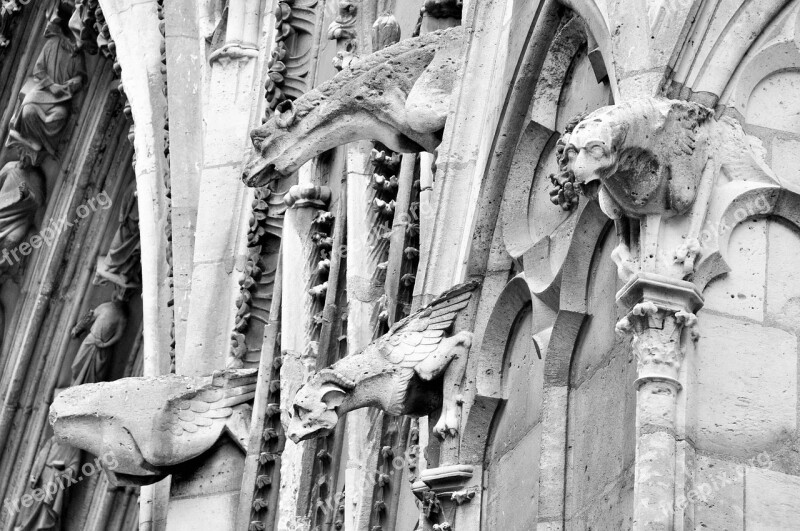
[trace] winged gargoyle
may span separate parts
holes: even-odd
[[[603,212],[615,221],[619,243],[612,256],[623,280],[628,280],[636,270],[630,250],[630,220],[669,218],[691,213],[691,226],[683,244],[676,252],[676,261],[682,262],[684,273],[690,274],[699,248],[698,235],[705,216],[711,191],[718,174],[723,173],[731,180],[760,180],[767,183],[777,184],[777,178],[753,150],[739,123],[728,117],[715,119],[711,110],[692,102],[651,98],[643,98],[601,108],[587,115],[559,140],[564,149],[559,158],[559,165],[562,170],[559,186],[572,179],[584,196],[597,199]]]
[[[218,372],[205,377],[170,376],[125,378],[112,382],[80,385],[68,388],[57,395],[50,409],[50,421],[59,440],[98,456],[113,455],[118,465],[108,472],[116,476],[117,482],[140,485],[152,483],[170,474],[179,465],[208,451],[226,431],[243,448],[247,441],[251,411],[250,405],[255,393],[257,369]]]
[[[464,330],[448,336],[460,311],[467,307],[473,292],[479,285],[476,281],[453,288],[416,313],[395,324],[388,333],[369,344],[360,352],[346,357],[331,366],[316,373],[299,389],[295,397],[286,436],[296,442],[328,434],[345,412],[369,406],[377,407],[393,415],[426,415],[442,405],[442,412],[433,432],[440,437],[455,436],[458,428],[458,392],[464,376],[468,354],[472,341],[472,333]]]
[[[251,132],[252,141],[257,153],[244,170],[243,179],[248,186],[259,187],[296,171],[303,163],[328,150],[357,140],[377,140],[396,152],[434,151],[440,143],[453,86],[458,69],[458,56],[463,34],[460,26],[405,40],[352,62],[332,79],[293,101],[287,100],[278,105],[273,116],[265,123]]]

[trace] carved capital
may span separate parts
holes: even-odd
[[[698,290],[690,282],[678,281],[656,275],[639,273],[617,295],[618,302],[631,311],[616,324],[617,334],[632,334],[632,347],[637,359],[637,388],[648,382],[655,381],[665,382],[672,385],[677,392],[681,387],[678,378],[684,354],[681,344],[684,330],[693,329],[698,321],[694,313],[702,306],[703,300]]]

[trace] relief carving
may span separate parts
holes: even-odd
[[[293,101],[285,100],[276,106],[274,114],[266,123],[250,133],[257,154],[244,169],[243,180],[248,186],[259,187],[291,174],[305,162],[329,149],[358,140],[378,140],[394,151],[405,152],[433,151],[440,142],[446,118],[450,95],[458,65],[454,59],[458,53],[463,33],[460,28],[452,28],[401,42],[353,62],[332,79]]]
[[[57,440],[99,456],[111,452],[119,464],[109,474],[122,484],[149,484],[169,475],[175,467],[208,451],[225,432],[243,449],[249,436],[250,405],[255,393],[257,370],[235,370],[217,372],[207,377],[190,377],[171,374],[157,377],[124,378],[113,382],[85,384],[68,388],[57,395],[50,409],[50,420]]]
[[[370,406],[379,408],[393,415],[426,415],[442,403],[442,413],[433,431],[440,438],[456,436],[458,430],[460,399],[459,392],[473,335],[465,330],[449,336],[445,334],[453,328],[458,313],[468,306],[472,293],[480,285],[474,282],[455,287],[418,312],[396,323],[388,333],[369,344],[363,351],[346,357],[313,375],[296,393],[286,434],[295,442],[327,435],[346,412]],[[441,376],[443,381],[443,391],[437,385]]]
[[[0,248],[2,248],[2,258],[0,262],[0,271],[9,269],[19,261],[18,249],[34,222],[36,211],[45,203],[44,177],[39,168],[31,165],[30,158],[24,156],[21,161],[8,162],[0,171]]]
[[[106,255],[98,258],[95,281],[96,284],[102,284],[108,281],[123,288],[135,288],[141,285],[141,248],[139,228],[139,218],[138,201],[136,193],[136,184],[133,180],[124,194],[125,199],[120,209],[118,220],[119,226],[114,236]]]
[[[72,385],[78,385],[105,381],[108,376],[108,372],[112,365],[113,347],[123,336],[127,323],[127,311],[126,306],[121,297],[116,294],[111,301],[101,304],[86,314],[72,329],[72,337],[76,338],[88,330],[88,334],[83,341],[71,367],[72,377]]]
[[[81,91],[87,80],[87,73],[80,38],[83,26],[79,10],[73,10],[67,3],[60,3],[55,13],[50,19],[45,32],[45,44],[35,64],[32,80],[23,89],[24,97],[17,113],[12,120],[7,145],[20,147],[35,153],[45,151],[51,155],[55,155],[60,134],[64,128],[71,113],[72,102],[77,93]]]
[[[31,471],[29,486],[32,492],[42,492],[43,496],[31,496],[33,503],[29,505],[24,505],[17,519],[17,524],[13,531],[46,531],[62,529],[61,517],[65,504],[66,490],[68,486],[77,481],[80,463],[80,450],[68,445],[60,444],[55,437],[50,437],[39,451]]]

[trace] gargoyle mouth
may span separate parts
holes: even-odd
[[[277,170],[274,164],[266,162],[262,159],[256,159],[248,164],[245,168],[242,174],[242,179],[246,186],[256,188],[264,186],[273,181],[284,178],[285,174]]]
[[[597,199],[599,195],[599,191],[602,184],[599,179],[594,179],[580,184],[580,190],[583,195],[590,199]]]

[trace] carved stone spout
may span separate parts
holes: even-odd
[[[286,433],[295,442],[327,435],[346,412],[373,405],[394,415],[406,414],[419,415],[428,414],[442,404],[442,413],[433,433],[442,438],[455,436],[459,426],[459,391],[466,367],[467,355],[471,346],[472,334],[466,331],[460,331],[448,337],[445,333],[453,327],[457,316],[469,303],[472,292],[479,286],[475,283],[468,283],[452,289],[418,312],[395,324],[387,334],[369,344],[362,352],[347,357],[313,375],[297,392]],[[444,386],[443,391],[439,386],[440,381]]]
[[[125,378],[108,383],[86,384],[68,388],[57,395],[50,409],[50,421],[58,440],[98,456],[113,455],[117,466],[108,471],[119,483],[142,484],[152,483],[170,474],[178,466],[206,452],[225,432],[244,449],[249,432],[250,402],[255,394],[256,370],[221,371],[206,377],[188,377],[173,375],[154,377]]]

